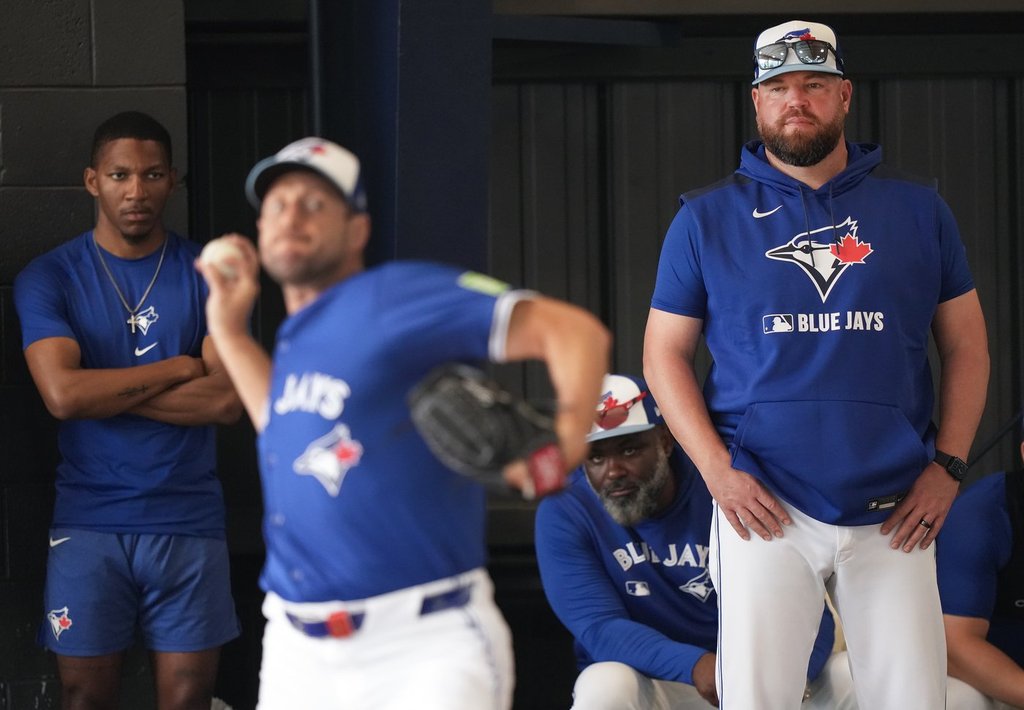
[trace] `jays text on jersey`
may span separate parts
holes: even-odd
[[[90,230],[32,261],[15,280],[15,297],[25,348],[42,338],[67,337],[78,342],[82,368],[125,368],[182,355],[201,357],[206,328],[204,305],[207,285],[192,267],[200,246],[170,232],[159,275],[153,280],[162,249],[140,259],[122,259],[106,251],[102,257],[128,300],[136,304],[152,280],[152,289],[130,328],[126,322],[128,315],[106,273]],[[111,532],[181,534],[224,537],[224,510],[221,487],[215,475],[215,439],[213,426],[175,426],[128,413],[103,419],[71,419],[60,422],[58,442],[62,458],[57,471],[53,526]]]
[[[406,398],[410,390],[435,366],[450,361],[502,360],[509,316],[521,293],[483,275],[420,262],[393,262],[359,273],[329,288],[315,301],[288,318],[280,327],[274,353],[268,422],[259,440],[265,508],[266,561],[261,586],[290,601],[357,600],[451,576],[485,565],[485,494],[482,486],[446,468],[432,455],[410,421]]]
[[[715,362],[705,384],[705,396],[712,418],[731,449],[735,467],[757,476],[774,492],[821,522],[848,525],[879,523],[934,456],[933,387],[927,355],[930,327],[938,304],[972,290],[973,284],[954,217],[935,189],[881,168],[881,147],[847,143],[848,165],[817,191],[775,169],[766,160],[762,143],[754,141],[743,148],[740,168],[728,179],[680,198],[681,207],[666,235],[652,305],[656,309],[704,320],[704,335]]]
[[[707,567],[712,507],[710,494],[689,459],[677,446],[669,460],[678,484],[677,497],[663,514],[627,528],[612,519],[589,483],[583,468],[575,470],[565,492],[541,500],[536,517],[536,550],[545,592],[554,611],[573,635],[579,669],[595,662],[619,661],[652,678],[692,684],[692,670],[699,657],[716,650],[718,623],[717,599]],[[816,678],[830,655],[834,637],[834,623],[830,613],[825,613],[809,666],[808,678]]]

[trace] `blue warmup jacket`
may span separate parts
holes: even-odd
[[[713,501],[702,479],[682,450],[676,447],[670,463],[679,486],[676,498],[664,513],[633,527],[622,527],[608,515],[581,468],[574,472],[565,491],[542,500],[537,510],[535,538],[537,556],[544,589],[552,609],[574,637],[579,669],[596,662],[619,661],[650,677],[692,684],[692,668],[700,657],[717,649],[717,598],[707,566]],[[826,609],[809,665],[808,678],[817,678],[828,658],[834,642],[834,621]]]

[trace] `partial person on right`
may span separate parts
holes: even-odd
[[[948,660],[947,707],[951,710],[1007,710],[1024,707],[1024,470],[991,474],[974,483],[956,499],[936,543],[938,582],[944,617]],[[1024,460],[1024,439],[1023,435],[1020,451]]]

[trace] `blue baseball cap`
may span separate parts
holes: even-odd
[[[596,409],[595,422],[587,438],[588,442],[646,431],[664,423],[661,413],[645,381],[641,378],[628,375],[607,374],[603,380],[602,393]]]

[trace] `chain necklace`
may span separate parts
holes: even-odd
[[[141,298],[134,308],[130,307],[102,254],[102,252],[93,233],[93,243],[102,266],[126,311],[130,314],[126,322],[130,327],[133,335],[136,331],[136,326],[140,324],[140,320],[136,314],[142,306],[156,282],[161,269],[169,239],[166,234],[158,263],[153,276]]]

